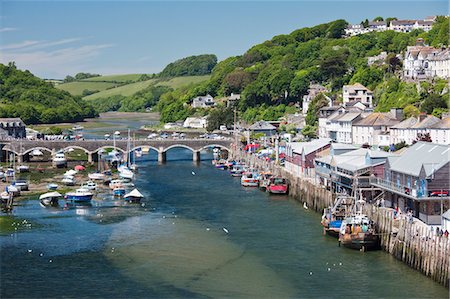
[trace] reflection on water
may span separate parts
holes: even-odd
[[[30,200],[15,208],[13,216],[1,217],[13,223],[25,220],[33,225],[30,229],[14,230],[0,236],[1,260],[0,297],[39,298],[43,297],[174,298],[249,297],[253,298],[332,297],[350,297],[446,298],[449,291],[381,251],[363,253],[338,247],[336,240],[321,235],[320,215],[303,209],[298,203],[284,196],[273,197],[256,189],[241,187],[238,179],[231,178],[227,172],[214,169],[208,160],[199,164],[192,163],[192,152],[183,149],[169,151],[167,164],[158,165],[154,156],[144,156],[139,162],[141,166],[135,184],[145,197],[141,204],[128,204],[122,199],[114,198],[109,192],[97,195],[89,206],[65,206],[62,200],[59,208],[42,208],[37,200]]]

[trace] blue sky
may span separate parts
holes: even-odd
[[[0,0],[0,62],[4,63],[14,60],[19,68],[26,69],[43,78],[61,78],[81,72],[90,72],[104,74],[137,73],[150,73],[159,72],[167,64],[177,59],[191,55],[210,53],[216,54],[220,60],[230,56],[243,54],[252,45],[262,42],[276,35],[289,33],[296,29],[311,26],[341,18],[351,22],[359,22],[366,18],[371,19],[377,16],[405,18],[421,18],[431,15],[448,15],[449,3],[441,0],[417,1],[313,1],[230,1],[226,2],[216,1],[69,1],[16,1]]]

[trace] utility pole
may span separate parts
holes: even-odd
[[[236,122],[237,120],[237,115],[236,106],[234,109],[234,139],[234,154],[236,158],[237,156],[238,147],[237,128]]]

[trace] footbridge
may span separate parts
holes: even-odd
[[[113,148],[124,153],[128,153],[127,150],[130,144],[129,151],[133,151],[139,148],[145,147],[153,150],[158,153],[158,161],[163,162],[166,160],[166,155],[167,151],[173,148],[185,148],[193,151],[193,161],[200,161],[200,151],[207,148],[216,147],[226,150],[230,153],[232,146],[232,139],[226,139],[159,139],[153,140],[145,139],[117,140],[116,141],[99,139],[97,140],[91,139],[85,140],[0,140],[0,145],[4,147],[1,149],[7,153],[14,153],[17,157],[19,163],[24,161],[24,158],[28,157],[33,150],[47,151],[52,155],[59,151],[64,151],[70,149],[79,149],[85,151],[88,157],[88,162],[93,162],[95,157],[100,151]]]

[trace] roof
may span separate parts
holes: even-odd
[[[357,121],[352,125],[357,126],[392,126],[400,122],[401,121],[394,118],[393,118],[391,113],[383,113],[377,112],[379,113],[372,113],[370,114],[366,117],[360,120]]]
[[[429,128],[436,129],[450,129],[450,117],[448,117],[443,119],[438,122],[434,123],[433,125],[429,126]]]
[[[416,20],[392,20],[390,24],[395,26],[396,25],[414,25],[416,22]]]
[[[440,122],[440,119],[434,116],[430,115],[428,115],[425,119],[421,120],[419,118],[411,117],[391,127],[394,129],[415,129],[430,128],[439,122]]]
[[[141,198],[144,197],[136,188],[134,189],[129,193],[124,196],[124,198],[133,197],[137,197]]]
[[[355,90],[365,90],[369,92],[373,92],[367,88],[363,85],[359,83],[356,83],[352,85],[344,85],[343,89],[348,89],[349,91],[349,93],[355,92]]]
[[[450,162],[450,148],[446,145],[442,145],[426,142],[419,141],[404,151],[402,155],[395,159],[389,158],[390,168],[394,171],[407,174],[418,177],[423,166],[427,178],[428,177],[443,166]]]
[[[450,209],[448,210],[443,214],[442,213],[442,218],[444,218],[448,220],[450,220]]]
[[[21,126],[21,127],[25,126],[25,123],[19,118],[0,118],[0,124],[4,126]]]
[[[348,112],[346,113],[345,113],[338,118],[337,117],[337,121],[352,121],[361,115],[361,113],[359,112]]]
[[[258,121],[249,127],[250,130],[276,130],[276,127],[270,124],[269,122],[265,121]]]
[[[241,97],[241,95],[239,94],[231,94],[228,98],[228,100],[239,100]]]
[[[352,149],[356,149],[354,150],[358,149],[358,147],[352,144],[338,143],[332,143],[331,146],[333,149],[339,150]]]
[[[331,143],[331,139],[329,138],[321,138],[306,142],[293,142],[287,143],[287,146],[291,148],[293,152],[297,153],[298,154],[302,154],[307,155],[322,148]]]

